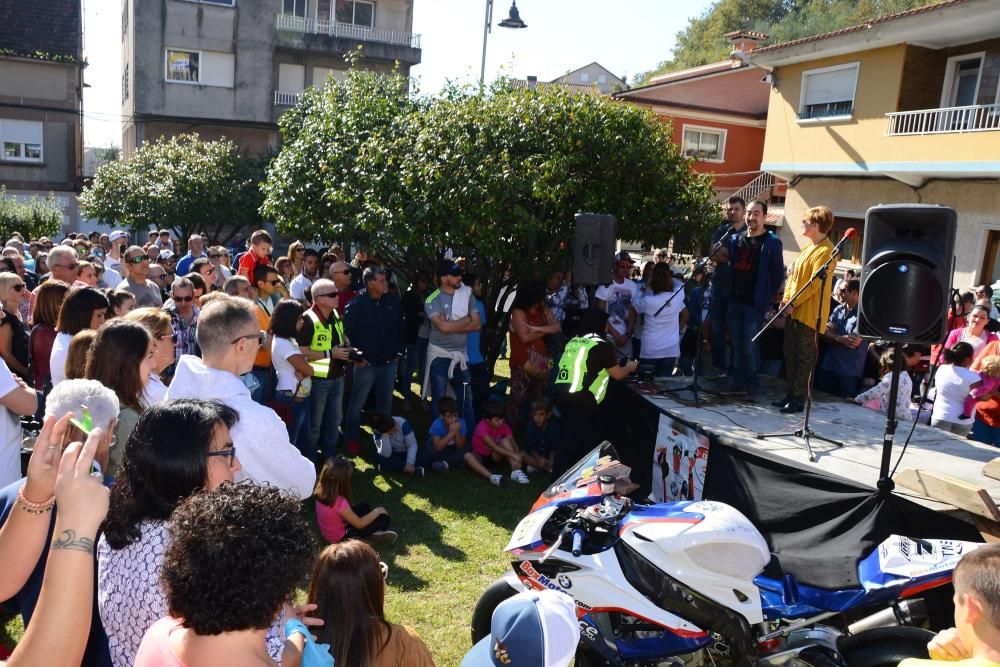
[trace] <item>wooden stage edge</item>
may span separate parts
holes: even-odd
[[[759,439],[757,434],[794,431],[800,428],[804,415],[782,415],[770,403],[783,395],[784,382],[762,377],[761,390],[754,402],[699,391],[699,407],[694,407],[692,392],[649,393],[653,386],[632,384],[632,390],[659,409],[712,435],[727,445],[784,459],[795,466],[815,469],[821,472],[875,488],[881,460],[885,415],[816,391],[810,423],[811,430],[818,435],[843,443],[842,448],[820,440],[811,440],[816,462],[811,462],[802,439],[794,436]],[[1000,541],[1000,449],[918,423],[895,476],[896,493],[936,510],[958,514],[976,526],[988,541]],[[896,431],[890,469],[895,466],[911,426],[912,421],[900,421]],[[691,384],[691,378],[670,378],[667,388],[681,388]],[[700,379],[700,386],[714,392],[721,388],[718,383]]]

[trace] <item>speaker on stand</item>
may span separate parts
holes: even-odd
[[[947,314],[954,269],[954,250],[957,227],[957,215],[954,209],[942,206],[900,204],[873,206],[866,214],[863,250],[858,332],[861,336],[892,341],[895,351],[883,442],[878,489],[888,495],[895,487],[890,475],[891,452],[896,426],[896,405],[900,373],[904,372],[900,343],[934,344],[943,342],[947,333]]]
[[[614,262],[616,239],[616,218],[612,215],[588,213],[575,214],[575,236],[573,248],[573,282],[578,285],[591,286],[607,283],[612,280],[612,270]]]

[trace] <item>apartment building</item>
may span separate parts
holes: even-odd
[[[862,233],[845,244],[844,259],[856,264],[860,259],[865,211],[876,204],[915,203],[948,205],[958,212],[955,285],[959,287],[1000,279],[1000,4],[994,0],[946,0],[940,3],[878,19],[847,29],[756,49],[748,55],[751,63],[768,71],[771,88],[761,169],[789,180],[785,205],[786,225],[781,234],[790,262],[804,242],[797,222],[808,207],[826,204],[837,216],[832,238],[837,241],[850,226]]]
[[[81,7],[79,0],[0,0],[0,184],[14,196],[48,195],[51,191],[63,206],[65,227],[75,229],[79,217],[76,196],[81,187],[82,147],[82,95],[84,62],[82,52]]]
[[[344,77],[348,66],[344,56],[362,47],[359,67],[390,72],[398,61],[403,76],[421,60],[420,37],[412,34],[413,0],[124,0],[122,6],[122,69],[123,155],[126,159],[145,140],[193,131],[210,140],[226,135],[252,154],[279,147],[277,120],[307,87],[320,85],[329,77]]]

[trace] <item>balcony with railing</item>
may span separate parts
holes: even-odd
[[[996,131],[1000,131],[1000,103],[990,105],[974,105],[955,107],[885,113],[888,122],[886,132],[887,136],[897,136]]]
[[[380,59],[398,60],[412,65],[420,62],[421,35],[404,31],[353,24],[283,13],[278,13],[276,21],[279,46],[308,50],[317,50],[341,52],[355,48],[358,43],[365,45],[365,56]]]
[[[274,93],[274,106],[295,106],[299,101],[301,93],[285,92],[276,90]]]

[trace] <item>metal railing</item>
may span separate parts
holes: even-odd
[[[362,26],[357,25],[297,16],[290,14],[278,13],[277,18],[277,29],[285,31],[328,35],[338,37],[362,41],[376,42],[410,47],[420,49],[420,35],[408,32]]]
[[[886,134],[890,136],[955,133],[1000,130],[1000,103],[991,105],[977,105],[887,113],[888,124]]]
[[[775,183],[775,179],[774,175],[767,172],[762,172],[761,174],[745,185],[741,189],[734,193],[734,196],[740,196],[746,203],[760,198],[766,191],[767,195],[766,199],[770,199]]]
[[[295,106],[299,101],[301,93],[297,93],[278,91],[274,91],[274,106]]]

